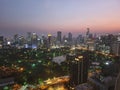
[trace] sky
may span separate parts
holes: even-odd
[[[120,32],[120,0],[0,0],[0,35],[13,35],[17,33],[20,34],[24,34],[28,32],[35,32],[39,34],[48,34],[46,33],[56,34],[57,31],[61,31],[64,33],[72,32],[73,34],[84,33],[86,32],[86,28],[90,28],[90,31],[93,33],[116,33]]]

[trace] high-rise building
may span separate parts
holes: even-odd
[[[75,55],[71,56],[72,55],[66,57],[72,57],[68,59],[72,59],[68,61],[70,61],[69,65],[71,66],[69,66],[70,72],[70,86],[74,86],[87,82],[88,72],[88,62],[89,64],[88,60],[84,60],[87,59],[83,57],[85,56],[79,55],[81,56],[76,55],[78,56]]]
[[[120,32],[117,39],[118,44],[117,49],[117,55],[120,55]]]
[[[4,37],[2,36],[0,36],[0,48],[2,48],[4,41]]]
[[[37,48],[37,39],[38,37],[36,33],[32,33],[32,48]]]
[[[81,34],[77,37],[76,42],[77,40],[77,44],[80,44],[84,43],[84,38]]]
[[[43,33],[41,40],[41,47],[46,48],[48,47],[48,40],[44,35]]]
[[[84,38],[84,43],[86,44],[89,38],[90,34],[90,30],[91,29],[87,28],[86,36]]]
[[[4,38],[3,40],[3,36],[0,36],[0,44],[3,44]]]
[[[93,34],[91,32],[90,34],[90,30],[91,29],[87,28],[86,37],[87,41],[89,39],[93,39]]]
[[[25,40],[23,36],[19,36],[19,43],[18,41],[19,46],[23,47],[25,43]]]
[[[90,33],[90,30],[91,29],[87,28],[86,37],[84,39],[84,43],[86,44],[86,48],[89,50],[94,50],[95,49],[95,45],[93,35],[94,34]]]
[[[57,40],[60,44],[62,41],[62,33],[63,32],[59,31],[57,33]]]
[[[29,47],[33,46],[32,45],[32,33],[30,32],[27,33],[27,39],[26,37],[27,42],[26,43],[28,46]]]
[[[106,52],[107,49],[107,52],[111,53],[109,54],[114,54],[116,52],[117,48],[118,44],[117,46],[118,42],[117,44],[117,39],[115,35],[111,34],[107,34],[103,36],[101,36],[99,44],[100,43],[103,47],[104,45],[105,49],[104,47],[102,52]],[[109,48],[106,48],[107,47]],[[102,49],[102,48],[101,47],[101,49]],[[115,52],[114,53],[114,51],[115,51]]]
[[[118,56],[120,55],[120,33],[117,38],[117,41],[112,44],[112,53]]]
[[[50,34],[48,34],[48,46],[49,48],[52,44],[52,35]]]
[[[71,42],[72,42],[72,33],[70,31],[68,34],[68,41]]]
[[[17,45],[19,41],[19,35],[17,34],[15,34],[13,38],[14,40],[14,45]]]
[[[120,43],[120,34],[119,32],[117,39],[117,41],[119,41]]]
[[[90,31],[89,27],[88,29],[87,27],[86,38],[89,38]]]

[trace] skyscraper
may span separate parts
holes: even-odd
[[[49,48],[52,44],[52,35],[50,34],[48,34],[48,46]]]
[[[69,61],[71,61],[69,65],[71,66],[69,66],[70,72],[70,86],[74,86],[87,82],[88,72],[88,63],[87,59],[86,61],[84,57],[80,55],[81,56],[71,56],[74,57],[70,59],[73,59]]]
[[[112,53],[118,56],[120,55],[120,34],[118,34],[117,39],[113,44],[112,42]]]
[[[2,36],[0,36],[0,48],[2,48],[4,40],[4,37]]]
[[[25,42],[24,36],[19,36],[19,43],[18,41],[19,45],[20,46],[24,46]]]
[[[14,38],[14,45],[17,45],[19,41],[19,35],[17,34],[15,34],[13,38]]]
[[[27,37],[26,40],[27,38],[27,43],[26,43],[28,46],[29,47],[33,46],[32,45],[32,33],[30,32],[27,33]]]
[[[0,44],[3,44],[3,36],[0,36]]]
[[[37,48],[37,39],[38,37],[36,33],[32,33],[32,48]]]
[[[71,42],[72,42],[72,33],[70,31],[68,34],[68,41]]]
[[[68,34],[68,44],[71,45],[72,45],[72,33],[70,31]]]
[[[57,40],[60,44],[62,41],[62,33],[63,32],[59,31],[57,33]]]
[[[89,38],[90,31],[89,27],[88,29],[87,27],[86,38]]]

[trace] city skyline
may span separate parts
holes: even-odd
[[[9,35],[11,36],[18,33],[19,34],[23,34],[27,32],[35,32],[39,34],[46,34],[50,33],[52,34],[56,34],[57,31],[60,31],[66,34],[70,32],[74,34],[83,33],[85,34],[86,30],[86,28],[90,28],[91,32],[94,33],[118,33],[120,30],[120,25],[119,27],[120,22],[120,18],[119,20],[120,14],[120,10],[119,12],[120,4],[119,6],[120,1],[118,0],[99,0],[101,1],[93,0],[64,0],[53,0],[51,1],[47,0],[33,1],[31,0],[27,1],[29,0],[22,1],[24,0],[19,1],[11,0],[12,1],[6,0],[1,0],[0,3],[0,35]]]
[[[0,90],[47,90],[109,90],[113,90],[118,88],[120,79],[119,80],[120,72],[120,9],[120,0],[0,0]]]

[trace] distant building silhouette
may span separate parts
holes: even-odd
[[[32,48],[37,48],[37,39],[38,37],[36,33],[32,33]]]
[[[2,36],[0,36],[0,48],[2,48],[4,41],[4,37]]]
[[[70,31],[68,34],[68,41],[71,42],[72,42],[72,33]]]
[[[62,41],[62,33],[63,32],[59,31],[57,33],[57,40],[60,44]]]

